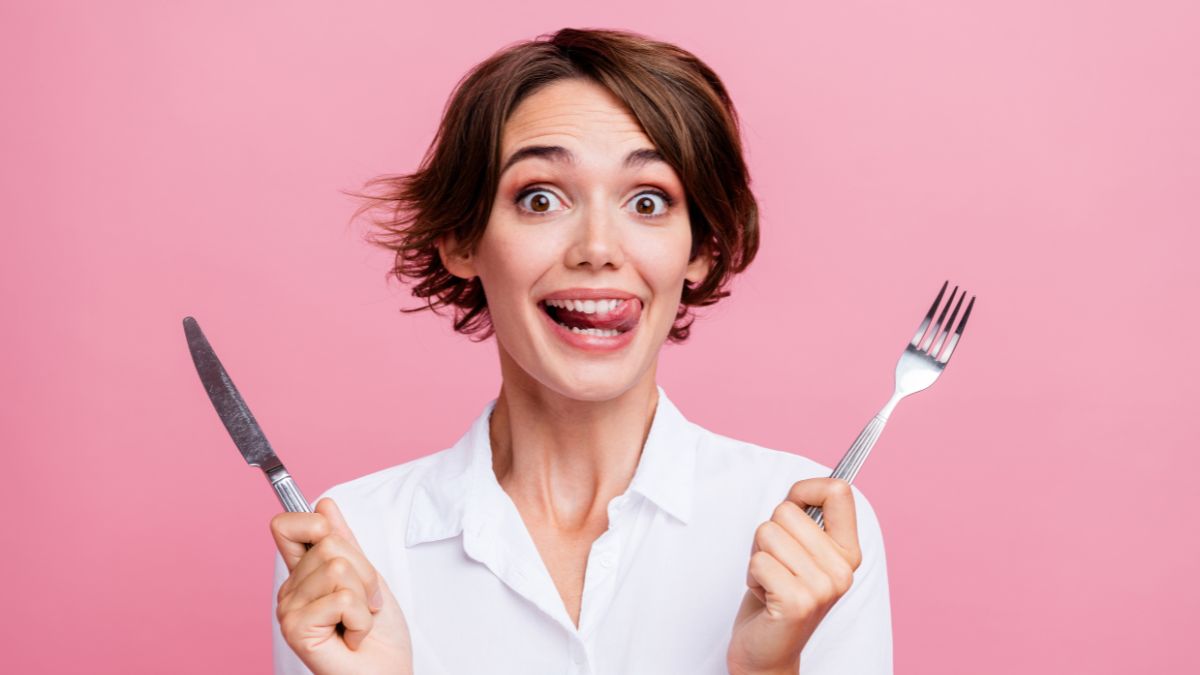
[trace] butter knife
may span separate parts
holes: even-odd
[[[312,512],[308,502],[270,445],[257,422],[214,352],[195,319],[189,316],[182,320],[189,348],[199,376],[211,401],[237,447],[248,464],[260,468],[275,492],[285,510],[291,512]]]

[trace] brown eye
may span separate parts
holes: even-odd
[[[519,194],[515,200],[519,209],[528,213],[539,215],[545,215],[554,211],[555,203],[559,201],[556,195],[548,190],[544,189],[532,189]]]
[[[633,205],[637,214],[648,217],[653,218],[666,215],[667,208],[671,205],[672,201],[665,193],[661,193],[657,191],[649,191],[641,193],[635,197]],[[662,210],[657,209],[660,205]]]

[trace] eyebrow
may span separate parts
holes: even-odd
[[[577,159],[571,151],[561,146],[551,145],[535,145],[523,147],[515,151],[505,162],[501,170],[501,175],[519,161],[530,158],[541,158],[550,161],[577,164]],[[623,164],[625,168],[637,168],[653,162],[667,163],[662,156],[656,149],[648,148],[642,148],[630,152],[625,158]]]

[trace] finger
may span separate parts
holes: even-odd
[[[802,508],[812,505],[820,506],[824,514],[825,532],[837,545],[846,560],[856,569],[862,559],[857,534],[857,524],[854,497],[850,484],[844,480],[832,478],[813,478],[799,481],[794,484],[788,494],[788,500],[796,503]]]
[[[367,597],[364,584],[349,561],[344,558],[335,558],[324,562],[317,570],[293,583],[290,592],[278,602],[278,612],[283,614],[305,606],[319,598],[341,589],[350,589],[366,605]]]
[[[337,532],[331,532],[312,547],[293,568],[288,578],[280,588],[280,598],[291,591],[294,584],[312,574],[328,561],[337,558],[344,558],[350,562],[364,585],[369,603],[373,611],[382,607],[382,589],[380,576],[375,568],[365,557],[360,548],[354,545]]]
[[[294,618],[289,617],[299,633],[298,638],[302,639],[309,637],[324,639],[334,632],[336,625],[340,622],[346,627],[342,637],[348,648],[356,650],[360,645],[372,628],[374,619],[367,607],[349,589],[341,589],[333,593],[322,596],[295,612]]]
[[[309,551],[294,567],[285,583],[292,589],[296,584],[317,571],[329,561],[339,558],[347,560],[353,567],[366,586],[369,598],[378,582],[375,569],[363,556],[360,550],[338,533],[331,533],[311,547]]]
[[[354,534],[350,528],[336,503],[332,498],[324,497],[315,505],[315,511],[324,515],[328,518],[334,531],[339,533],[356,546],[361,548]]]
[[[826,576],[823,569],[814,559],[811,553],[778,522],[771,520],[762,524],[755,535],[760,549],[770,554],[788,569],[791,574],[806,580]]]
[[[331,526],[326,516],[320,514],[293,512],[283,512],[274,515],[269,523],[272,535],[284,561],[290,572],[298,564],[308,551],[306,544],[312,544],[321,540],[331,532]]]
[[[786,532],[788,536],[799,544],[815,562],[826,576],[834,581],[834,586],[841,592],[848,590],[855,567],[852,560],[848,559],[837,543],[833,541],[799,505],[790,501],[785,501],[778,506],[772,515],[772,521],[778,523]]]
[[[772,618],[778,619],[787,617],[791,614],[787,599],[793,596],[797,580],[787,568],[773,556],[765,551],[759,551],[750,558],[749,574],[764,591],[763,601],[767,612]]]
[[[326,497],[321,499],[315,506],[317,512],[321,513],[329,519],[334,531],[338,533],[348,541],[358,551],[358,555],[350,557],[365,585],[372,610],[378,610],[382,603],[382,592],[380,576],[377,571],[367,560],[365,553],[334,500]]]

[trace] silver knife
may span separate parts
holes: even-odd
[[[260,467],[287,512],[313,512],[307,501],[271,447],[258,424],[208,342],[195,319],[189,316],[183,319],[184,330],[192,357],[204,387],[218,414],[248,465]],[[340,621],[336,627],[337,635],[344,635],[345,625]],[[312,549],[312,544],[305,543],[305,549]]]
[[[271,447],[261,429],[208,342],[195,319],[189,316],[183,319],[184,330],[193,360],[206,391],[218,414],[247,463],[260,468],[275,491],[285,510],[291,512],[312,512],[309,504]]]

